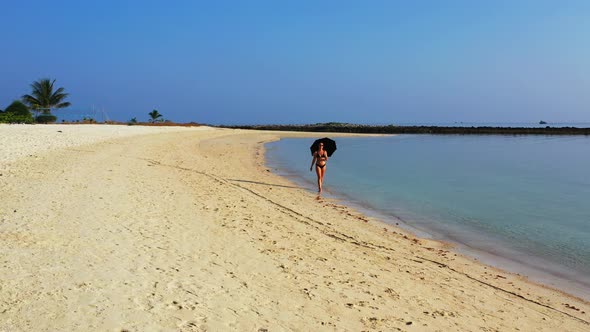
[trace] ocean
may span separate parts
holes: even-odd
[[[325,195],[335,198],[387,223],[397,223],[420,236],[454,243],[459,251],[475,257],[485,263],[526,275],[537,281],[562,289],[586,299],[590,298],[590,136],[510,136],[488,135],[484,136],[442,135],[397,135],[397,136],[337,138],[338,149],[329,160],[324,186]],[[314,139],[283,139],[266,145],[267,166],[280,175],[289,177],[296,183],[313,192],[317,191],[315,170],[309,173],[311,158],[309,147]]]

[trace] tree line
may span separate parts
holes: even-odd
[[[54,90],[55,80],[45,79],[41,79],[31,84],[31,94],[26,94],[21,97],[21,100],[15,100],[3,111],[0,110],[0,122],[11,123],[46,123],[55,122],[57,118],[50,112],[54,109],[64,108],[70,106],[70,103],[65,101],[69,94],[64,92],[64,88],[60,87]],[[34,117],[31,112],[35,113]]]
[[[0,123],[23,123],[27,124],[36,123],[54,123],[58,118],[52,114],[52,110],[64,108],[71,106],[70,102],[66,101],[69,95],[62,86],[58,88],[55,85],[56,79],[52,80],[48,78],[44,78],[36,81],[31,84],[31,93],[23,95],[20,100],[15,100],[3,110],[0,109]],[[149,122],[153,123],[158,122],[164,122],[163,117],[156,109],[147,114],[150,116]],[[131,124],[137,123],[136,117],[128,122]],[[87,119],[85,116],[84,121],[89,120],[92,124],[94,119]]]
[[[281,131],[329,132],[352,133],[381,134],[448,134],[471,135],[578,135],[590,135],[590,128],[564,127],[498,127],[486,126],[458,127],[436,126],[406,126],[386,125],[382,126],[339,123],[334,122],[330,123],[323,123],[303,125],[254,125],[232,126],[223,126],[227,128]]]

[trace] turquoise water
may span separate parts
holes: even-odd
[[[462,136],[401,135],[382,137],[338,138],[338,149],[329,162],[324,185],[328,194],[378,214],[387,222],[399,222],[422,235],[456,243],[462,249],[494,264],[535,277],[540,280],[587,296],[590,292],[590,137],[578,136]],[[280,174],[288,176],[311,191],[315,191],[315,173],[309,172],[311,158],[309,147],[314,139],[285,139],[267,144],[267,164]]]

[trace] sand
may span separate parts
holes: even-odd
[[[313,134],[230,130],[203,127],[187,128],[166,128],[93,125],[50,125],[0,126],[0,331],[401,331],[590,331],[590,305],[582,300],[460,256],[443,244],[421,239],[367,217],[335,201],[317,197],[309,188],[301,188],[265,169],[263,142],[290,136],[317,137]]]

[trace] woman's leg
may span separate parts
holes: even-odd
[[[321,170],[320,182],[321,186],[322,187],[323,187],[323,183],[324,177],[327,167],[327,165],[325,165]]]
[[[316,165],[317,182],[318,186],[318,192],[320,192],[321,194],[322,188],[322,168]]]

